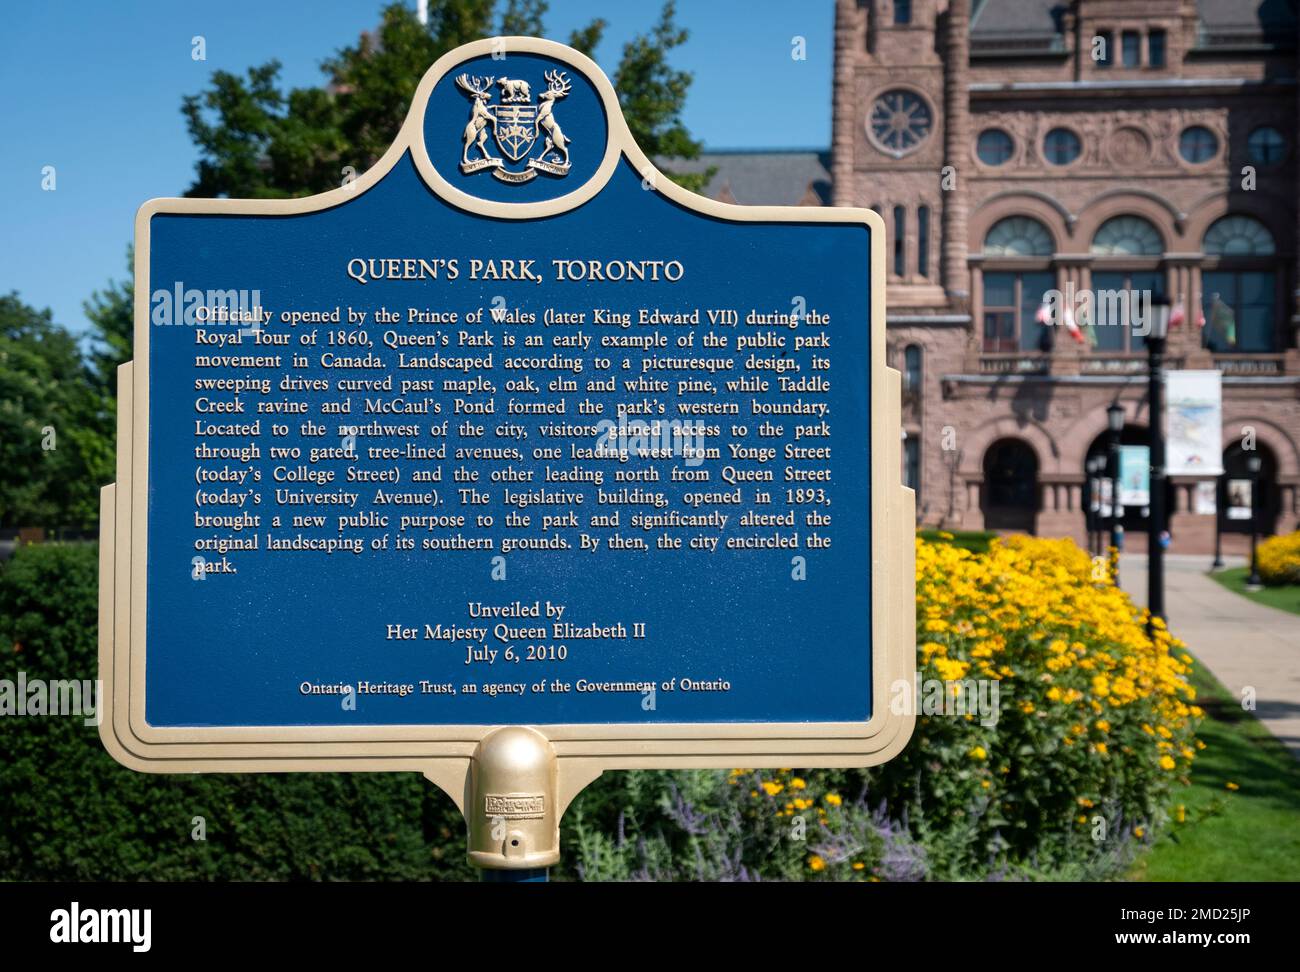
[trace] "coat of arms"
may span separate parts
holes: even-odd
[[[534,103],[528,82],[516,79],[460,75],[455,82],[471,99],[471,115],[463,133],[462,172],[468,175],[489,169],[497,179],[511,183],[525,183],[541,172],[558,177],[566,175],[570,169],[569,140],[554,117],[554,105],[571,91],[571,82],[561,70],[544,72],[547,88]],[[493,156],[488,145],[488,126],[503,157]],[[494,83],[500,87],[500,103],[492,103]],[[544,134],[541,151],[531,158],[536,141]],[[510,168],[523,162],[524,168]],[[470,158],[475,151],[479,157]]]

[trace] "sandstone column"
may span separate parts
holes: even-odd
[[[968,299],[966,258],[969,249],[967,235],[968,197],[967,184],[971,126],[969,110],[969,48],[970,0],[950,0],[947,15],[945,55],[945,164],[956,169],[956,186],[943,193],[943,249],[941,273],[943,285],[948,297],[964,305]]]
[[[856,139],[856,67],[858,59],[858,17],[856,0],[836,0],[834,39],[835,56],[833,82],[832,153],[832,204],[836,206],[850,206],[859,205],[855,199],[854,162]]]

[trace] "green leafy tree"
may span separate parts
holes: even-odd
[[[117,383],[117,367],[132,359],[134,320],[134,286],[129,278],[123,281],[110,281],[102,291],[97,291],[83,304],[84,312],[92,327],[92,340],[86,356],[92,385],[105,404],[106,411],[111,415],[115,406]],[[129,247],[127,257],[128,275],[134,264],[133,247]]]
[[[112,440],[104,435],[107,421],[74,337],[52,321],[51,311],[32,308],[13,293],[0,297],[0,527],[41,526],[51,530],[88,528],[97,520],[99,487],[112,478]]]
[[[499,33],[504,36],[518,35],[523,36],[540,36],[543,32],[543,20],[549,6],[546,0],[509,0],[503,13]]]
[[[659,21],[649,33],[637,36],[626,44],[613,80],[630,130],[641,149],[652,159],[693,159],[699,157],[702,144],[692,138],[680,118],[693,77],[690,73],[673,69],[669,62],[669,52],[687,41],[688,32],[675,23],[675,4],[670,0],[664,6]],[[701,191],[716,170],[711,168],[701,173],[665,173],[677,183],[693,191]]]
[[[204,197],[289,198],[331,190],[374,165],[396,137],[421,76],[439,56],[466,42],[496,34],[541,34],[548,4],[542,0],[508,0],[498,19],[496,0],[436,0],[429,5],[429,24],[421,24],[409,7],[398,2],[382,9],[379,27],[324,61],[325,87],[281,90],[278,61],[247,69],[245,76],[217,70],[207,91],[184,98],[182,108],[190,135],[199,151],[196,178],[186,195]],[[688,72],[674,70],[668,61],[671,51],[685,42],[689,34],[675,23],[675,4],[668,2],[655,28],[627,43],[613,80],[634,136],[649,156],[691,159],[699,155],[701,144],[691,138],[680,117],[692,78]],[[597,19],[569,36],[572,46],[590,55],[602,39],[607,23]],[[671,176],[687,188],[700,189],[712,173]]]

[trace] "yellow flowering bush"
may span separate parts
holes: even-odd
[[[1289,534],[1271,537],[1261,542],[1257,549],[1257,554],[1260,577],[1266,585],[1275,586],[1300,584],[1300,531]]]
[[[1196,751],[1195,729],[1201,714],[1187,678],[1192,660],[1159,620],[1146,635],[1147,614],[1114,585],[1110,565],[1098,565],[1072,541],[1017,536],[997,541],[983,555],[943,543],[917,542],[917,637],[920,684],[915,699],[918,725],[908,748],[891,762],[847,781],[842,773],[803,773],[806,788],[797,795],[824,809],[828,790],[865,785],[870,807],[886,807],[890,819],[904,821],[923,846],[930,876],[983,876],[1009,868],[1042,871],[1120,864],[1126,848],[1151,838],[1164,820],[1171,787],[1185,780]],[[854,861],[873,874],[871,859],[826,852],[835,842],[833,832],[822,838],[818,876],[843,878]],[[781,809],[788,795],[763,787],[754,792]],[[776,774],[763,778],[788,789],[788,779]],[[833,820],[819,813],[824,829],[834,831]],[[895,705],[913,702],[902,692]]]
[[[997,690],[997,721],[980,712],[919,709],[916,736],[903,755],[874,774],[893,807],[900,802],[936,833],[964,831],[972,838],[974,856],[1005,851],[1010,860],[1064,861],[1086,850],[1100,814],[1108,833],[1132,833],[1160,822],[1171,786],[1186,774],[1194,755],[1194,729],[1201,714],[1187,678],[1192,660],[1158,619],[1147,637],[1147,613],[1137,607],[1073,540],[1016,536],[995,542],[983,556],[943,543],[917,542],[917,609],[919,670],[923,688],[938,680],[962,701],[971,700],[970,679]]]

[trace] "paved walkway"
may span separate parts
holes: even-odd
[[[1256,693],[1256,716],[1300,760],[1300,616],[1256,603],[1223,587],[1206,575],[1211,557],[1168,554],[1165,559],[1167,621],[1174,635],[1184,641],[1195,656],[1204,663],[1233,695],[1241,699],[1243,687],[1252,686]],[[1121,557],[1120,584],[1138,604],[1146,605],[1146,554],[1126,554]],[[1225,558],[1229,566],[1244,565],[1243,558]]]

